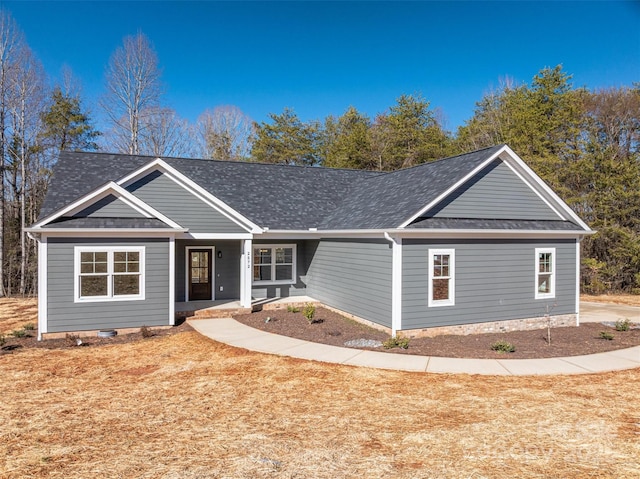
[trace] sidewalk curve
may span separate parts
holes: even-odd
[[[640,367],[640,346],[631,348],[589,355],[557,358],[529,359],[470,359],[435,357],[378,352],[321,344],[274,334],[249,327],[233,319],[204,319],[187,321],[196,331],[214,340],[236,347],[259,352],[317,361],[364,367],[404,371],[438,373],[458,373],[488,375],[512,375],[516,376],[533,375],[586,374],[630,369]]]

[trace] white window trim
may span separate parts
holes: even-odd
[[[432,307],[451,306],[455,305],[455,249],[429,249],[428,252],[429,256],[428,267],[428,307]],[[449,269],[450,273],[449,286],[449,298],[445,300],[433,300],[433,285],[434,275],[433,277],[434,262],[433,257],[436,255],[449,255],[450,259]]]
[[[297,244],[258,244],[254,243],[252,247],[251,254],[252,261],[251,262],[251,269],[252,285],[269,285],[292,284],[296,284],[297,272]],[[275,269],[276,265],[275,260],[275,253],[272,249],[279,248],[292,248],[292,279],[288,280],[271,280],[257,281],[253,279],[253,262],[254,250],[258,248],[271,248],[273,261],[272,266],[272,272],[271,277],[275,279]]]
[[[535,274],[534,283],[535,299],[546,299],[555,298],[556,294],[556,248],[535,248],[535,261],[534,259]],[[539,265],[539,255],[545,253],[551,253],[551,293],[540,293],[538,290],[539,274],[540,276]]]
[[[76,246],[74,249],[74,303],[102,302],[111,302],[141,300],[145,300],[145,246],[119,246],[115,247],[93,246]],[[107,272],[108,280],[107,284],[108,292],[107,296],[100,296],[80,297],[80,290],[81,252],[107,252]],[[113,295],[114,257],[114,252],[139,252],[139,258],[140,292],[136,295]]]

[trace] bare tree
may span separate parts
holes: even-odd
[[[19,292],[24,295],[26,291],[27,267],[31,254],[30,249],[26,243],[24,229],[27,225],[27,198],[32,186],[28,182],[28,172],[35,157],[40,154],[41,150],[38,146],[38,139],[41,125],[40,116],[46,95],[45,76],[43,67],[27,46],[23,45],[18,52],[19,66],[12,76],[10,83],[10,123],[12,134],[12,138],[7,147],[9,165],[10,180],[14,201],[18,206],[13,208],[19,213],[20,228],[19,232],[20,242],[19,258],[20,256]]]
[[[161,71],[158,66],[158,60],[157,55],[147,37],[142,32],[134,36],[128,36],[124,38],[123,45],[116,50],[111,57],[106,72],[106,86],[107,92],[101,101],[101,105],[112,122],[115,137],[126,138],[126,150],[121,143],[117,145],[121,151],[131,154],[139,154],[141,129],[144,124],[144,115],[158,105],[161,95],[161,86],[160,81]]]
[[[251,149],[251,139],[254,132],[254,121],[241,111],[238,107],[230,105],[216,107],[212,110],[207,110],[198,118],[196,129],[201,157],[223,160],[242,160],[249,157]]]
[[[139,142],[140,153],[157,156],[173,156],[192,157],[194,152],[192,131],[188,121],[181,119],[173,109],[167,108],[155,107],[144,112],[143,119],[143,126],[141,130]]]
[[[12,16],[4,10],[0,10],[0,296],[5,296],[5,271],[4,267],[5,259],[5,227],[6,197],[5,186],[6,164],[8,136],[7,131],[7,119],[9,112],[9,85],[11,77],[16,68],[16,53],[24,43],[23,36]]]

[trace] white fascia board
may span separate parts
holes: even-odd
[[[67,237],[152,237],[173,237],[180,233],[187,232],[189,229],[183,229],[177,230],[165,228],[96,228],[89,229],[78,228],[26,228],[24,231],[28,233],[40,233],[48,236]]]
[[[157,159],[117,181],[117,184],[126,187],[153,171],[158,170],[168,175],[168,177],[192,194],[243,228],[249,230],[253,233],[257,233],[262,232],[262,228],[257,225],[222,201],[180,172],[158,157]]]
[[[82,197],[51,215],[36,223],[30,230],[34,229],[38,230],[43,226],[63,216],[67,215],[71,216],[103,198],[109,194],[113,194],[147,218],[156,218],[175,230],[184,230],[184,228],[152,207],[133,195],[114,182],[110,182]]]
[[[404,228],[420,217],[424,215],[427,211],[431,209],[469,180],[476,174],[497,158],[498,158],[503,151],[505,151],[506,144],[505,146],[492,155],[457,182],[413,215],[407,220],[398,226],[398,228]]]
[[[507,166],[515,166],[522,173],[521,177],[525,176],[530,179],[534,186],[533,190],[542,198],[546,197],[557,205],[558,208],[588,233],[593,233],[591,229],[538,175],[510,148],[505,145],[501,152],[508,154],[508,158],[513,164],[506,160]]]
[[[377,238],[386,234],[404,238],[497,238],[541,238],[548,237],[559,238],[563,237],[573,238],[596,233],[592,231],[588,232],[581,230],[523,230],[489,229],[417,229],[392,228],[394,229],[330,230],[321,230],[313,233],[307,230],[271,230],[267,233],[253,237],[260,240],[275,239],[314,239],[334,237],[339,238]]]

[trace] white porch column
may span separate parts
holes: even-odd
[[[242,240],[242,250],[240,260],[240,303],[243,308],[250,308],[252,296],[251,290],[252,284],[252,275],[251,271],[252,265],[252,242],[251,238],[246,240]]]

